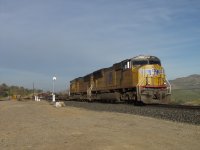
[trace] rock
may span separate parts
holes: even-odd
[[[56,102],[55,105],[56,108],[63,107],[65,107],[65,103],[63,102]]]

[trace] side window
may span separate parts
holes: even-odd
[[[127,62],[127,67],[128,69],[132,67],[131,66],[130,61]]]
[[[124,62],[123,65],[123,70],[128,69],[132,68],[131,67],[131,65],[130,61],[126,61],[128,62]]]

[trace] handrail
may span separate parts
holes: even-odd
[[[137,97],[139,100],[140,92],[140,85],[142,85],[145,80],[145,78],[144,78],[138,82],[137,87]],[[141,101],[141,98],[140,99]]]
[[[171,85],[167,78],[166,79],[169,89],[169,94],[171,94]]]
[[[93,84],[91,84],[89,88],[87,90],[87,96],[90,98],[92,94]]]

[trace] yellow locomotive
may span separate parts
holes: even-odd
[[[70,81],[70,99],[94,101],[121,101],[138,102],[142,102],[147,104],[150,103],[168,103],[170,99],[171,91],[171,86],[167,79],[163,68],[160,61],[157,57],[153,56],[148,56],[140,55],[114,64],[111,67],[98,70],[83,77],[80,77]]]

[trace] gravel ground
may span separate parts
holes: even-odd
[[[57,108],[46,101],[34,102],[36,101],[21,101],[11,100],[9,101],[0,101],[0,126],[1,130],[0,135],[0,150],[61,150],[65,149],[70,150],[147,150],[175,150],[179,149],[184,150],[199,150],[200,144],[200,125],[195,125],[175,122],[159,119],[126,113],[111,112],[105,111],[95,111],[83,108],[78,108],[70,106],[69,105],[74,103],[74,105],[84,105],[88,107],[94,107],[93,109],[102,109],[100,110],[114,108],[112,104],[87,103],[67,102],[69,106]],[[122,112],[124,107],[113,105],[120,108]],[[127,105],[127,107],[133,108],[133,106]],[[142,111],[142,107],[136,107]]]
[[[162,119],[169,120],[177,122],[182,122],[191,124],[200,125],[200,109],[193,109],[173,108],[154,106],[136,106],[132,104],[121,104],[101,103],[94,102],[94,103],[83,102],[69,101],[65,101],[65,104],[69,106],[79,107],[89,109],[89,110],[104,111],[112,112],[127,113],[137,115],[147,116],[150,117]]]

